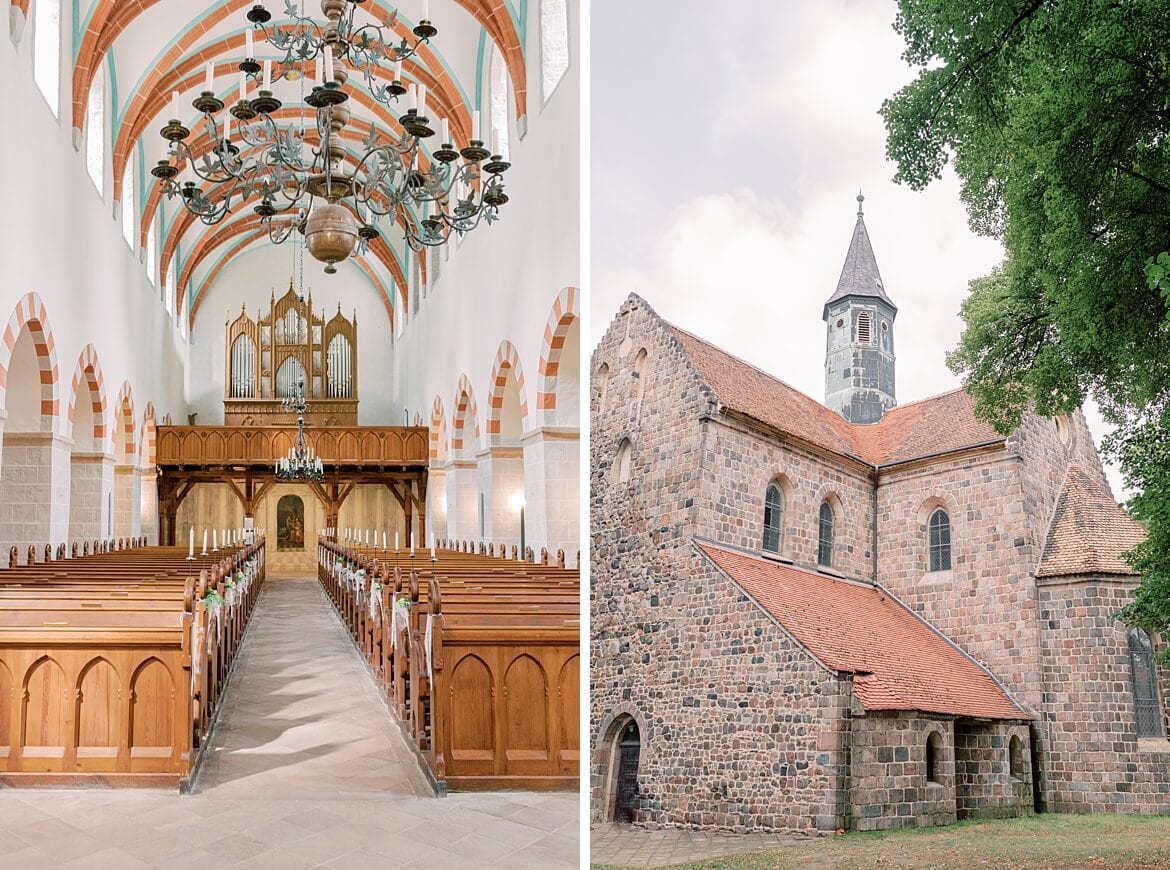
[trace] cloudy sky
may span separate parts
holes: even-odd
[[[891,27],[897,10],[893,0],[725,0],[717,5],[688,0],[593,0],[591,32],[592,338],[595,345],[629,291],[640,293],[662,316],[759,366],[818,399],[823,399],[824,328],[820,309],[836,286],[854,224],[858,189],[864,193],[866,222],[885,287],[899,308],[896,329],[898,400],[907,403],[960,385],[943,360],[962,332],[958,313],[969,279],[986,274],[1003,256],[1000,244],[970,232],[953,174],[918,193],[893,183],[894,165],[886,159],[880,103],[914,76],[901,57],[903,42]],[[1097,438],[1105,431],[1098,416],[1089,414]],[[1112,472],[1114,494],[1121,494],[1120,477]]]

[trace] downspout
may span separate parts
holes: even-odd
[[[846,703],[842,712],[843,727],[841,733],[841,751],[843,759],[839,781],[839,807],[838,816],[841,828],[846,831],[852,829],[851,773],[852,769],[852,723],[853,673],[841,673],[840,677],[844,680]]]
[[[873,473],[873,485],[871,493],[871,580],[875,587],[878,583],[878,498],[879,470],[875,465]]]

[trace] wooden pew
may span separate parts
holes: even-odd
[[[27,564],[0,571],[0,776],[0,785],[91,784],[189,786],[264,572],[264,542],[209,559],[188,560],[180,548],[147,548],[136,538],[87,557]],[[204,600],[214,590],[232,602],[211,612]]]
[[[513,561],[470,552],[487,548],[466,546],[438,551],[435,563],[419,550],[416,559],[372,548],[349,548],[324,540],[319,545],[319,579],[384,690],[388,705],[439,789],[577,788],[579,769],[579,572],[565,569],[562,556],[555,565]]]

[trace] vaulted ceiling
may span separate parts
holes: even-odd
[[[190,293],[191,323],[208,288],[230,260],[257,246],[272,243],[249,206],[218,223],[207,227],[174,203],[160,209],[160,189],[148,171],[167,154],[167,144],[158,133],[169,119],[171,92],[179,90],[184,124],[193,130],[188,142],[198,154],[207,144],[191,101],[203,90],[206,63],[213,62],[216,94],[230,105],[237,99],[239,66],[245,55],[245,31],[253,27],[245,16],[257,0],[218,0],[202,4],[186,0],[60,0],[62,29],[73,28],[72,101],[61,109],[62,120],[70,119],[79,148],[83,141],[90,90],[99,71],[103,69],[110,134],[105,160],[112,162],[113,200],[123,201],[123,178],[130,160],[137,193],[135,218],[139,244],[145,247],[152,223],[158,218],[159,275],[167,275],[174,257],[179,290]],[[404,82],[426,86],[432,116],[447,117],[457,149],[467,143],[473,109],[487,110],[483,79],[495,48],[507,67],[516,122],[522,125],[526,114],[526,75],[522,38],[529,0],[432,0],[428,15],[439,33],[402,67]],[[352,258],[352,265],[383,291],[387,311],[392,316],[392,294],[406,295],[402,238],[388,231],[363,257]],[[374,120],[383,131],[399,134],[398,113],[374,100],[360,75],[351,73],[347,86],[353,118],[347,132],[358,140]],[[315,130],[312,110],[302,101],[303,80],[275,82],[273,90],[284,106],[273,117]],[[361,23],[382,23],[397,9],[385,0],[344,0],[360,3],[356,18]],[[423,10],[425,0],[409,0],[397,11],[396,32],[414,41],[411,31]],[[291,23],[284,0],[264,0],[272,17],[269,28]],[[284,57],[255,30],[256,59]],[[320,0],[292,0],[302,13],[324,22]],[[30,0],[12,0],[14,28],[29,13]]]

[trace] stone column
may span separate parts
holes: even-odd
[[[140,535],[146,536],[148,545],[159,545],[157,470],[154,466],[140,471]]]
[[[550,562],[554,560],[557,549],[564,549],[567,564],[572,565],[580,548],[580,525],[579,432],[576,428],[543,427],[528,434],[522,439],[526,509],[526,533],[530,548],[538,555],[541,547],[548,547]]]
[[[68,536],[71,541],[90,541],[104,536],[108,528],[107,515],[114,483],[114,457],[107,453],[87,453],[73,452],[71,456],[71,473]]]
[[[476,461],[459,459],[447,461],[445,468],[445,478],[447,498],[447,520],[449,536],[457,540],[478,540],[478,496],[476,486]]]
[[[497,446],[477,454],[477,475],[478,489],[484,496],[484,541],[520,546],[520,519],[519,508],[514,505],[517,497],[524,493],[525,473],[522,449],[517,446]],[[534,540],[527,530],[527,516],[526,512],[526,544],[531,547]]]
[[[140,470],[134,465],[114,465],[114,512],[113,537],[132,537],[140,534],[141,522],[140,507],[141,491]]]
[[[436,539],[448,537],[446,470],[442,465],[433,464],[429,467],[428,502],[427,510],[432,533]]]
[[[70,457],[70,442],[51,432],[20,433],[6,432],[3,436],[2,463],[0,467],[0,547],[5,554],[10,546],[17,545],[23,555],[30,543],[37,545],[38,551],[47,543],[56,545],[67,541],[69,528],[71,462]]]

